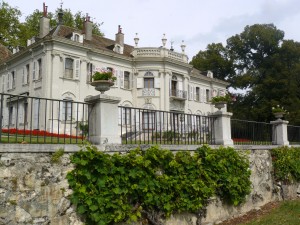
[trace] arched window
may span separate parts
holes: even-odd
[[[61,120],[66,121],[71,121],[72,119],[72,115],[73,107],[72,100],[73,102],[72,98],[66,97],[68,98],[63,99],[62,110],[61,116],[62,116]]]
[[[144,76],[144,88],[154,88],[154,76],[152,72],[148,71],[147,71]]]
[[[172,77],[171,84],[171,95],[173,96],[177,96],[177,92],[176,94],[178,88],[177,87],[177,82],[178,84],[177,78],[174,74]]]

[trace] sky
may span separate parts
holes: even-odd
[[[285,39],[292,39],[295,41],[300,41],[300,31],[299,27],[300,17],[300,0],[204,0],[105,0],[61,0],[3,0],[13,7],[17,7],[23,14],[21,18],[22,21],[36,9],[42,10],[44,1],[48,7],[48,12],[55,12],[62,2],[62,7],[66,9],[70,9],[73,14],[81,10],[84,14],[88,13],[92,20],[103,24],[99,27],[107,38],[114,39],[120,24],[125,37],[125,44],[134,45],[134,38],[138,32],[139,42],[138,47],[157,47],[162,46],[161,39],[165,33],[167,40],[167,47],[170,48],[173,41],[174,51],[181,52],[180,46],[183,39],[186,46],[186,52],[190,61],[200,50],[204,51],[208,44],[221,42],[225,45],[227,39],[232,36],[243,32],[245,26],[256,24],[267,24],[272,23],[279,29],[285,32]]]

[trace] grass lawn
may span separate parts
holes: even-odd
[[[300,200],[295,200],[293,201],[285,201],[280,203],[279,205],[280,206],[273,209],[267,214],[255,219],[245,223],[241,223],[241,225],[299,225],[300,223]]]

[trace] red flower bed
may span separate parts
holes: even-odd
[[[41,136],[53,137],[64,138],[68,138],[81,139],[84,137],[82,136],[78,136],[66,134],[63,134],[51,133],[47,131],[41,130],[31,130],[17,129],[13,128],[7,129],[3,128],[5,129],[2,129],[2,133],[16,134],[20,135],[24,135]]]
[[[233,142],[249,142],[252,140],[240,138],[233,138]]]

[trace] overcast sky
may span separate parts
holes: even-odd
[[[93,20],[102,23],[101,30],[107,38],[114,39],[120,24],[125,35],[125,43],[134,45],[133,39],[137,32],[140,39],[139,44],[140,47],[158,47],[162,45],[161,38],[165,32],[168,41],[167,46],[170,47],[170,41],[174,42],[173,46],[176,51],[181,51],[180,46],[183,39],[186,45],[186,52],[190,60],[201,50],[205,50],[206,46],[211,43],[226,42],[226,39],[233,35],[241,33],[246,25],[252,25],[258,23],[272,23],[279,29],[285,31],[285,39],[292,39],[296,41],[300,41],[300,0],[187,0],[91,0],[63,0],[63,8],[70,9],[74,13],[81,11],[90,15]],[[56,8],[60,7],[61,0],[3,0],[10,5],[19,8],[23,14],[22,20],[36,9],[42,10],[44,1],[48,7],[48,12],[55,12]]]

